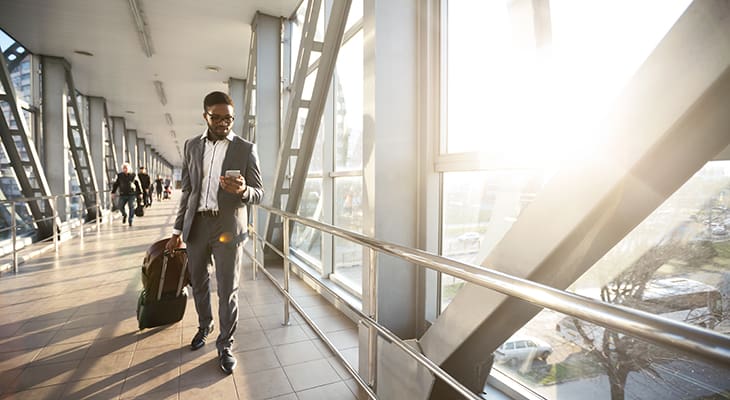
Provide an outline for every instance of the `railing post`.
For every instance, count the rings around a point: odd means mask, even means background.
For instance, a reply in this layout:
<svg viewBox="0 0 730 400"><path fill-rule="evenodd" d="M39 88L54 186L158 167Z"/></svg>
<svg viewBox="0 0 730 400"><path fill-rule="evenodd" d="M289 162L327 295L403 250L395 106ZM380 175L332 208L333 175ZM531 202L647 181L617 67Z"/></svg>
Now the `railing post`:
<svg viewBox="0 0 730 400"><path fill-rule="evenodd" d="M289 261L290 254L289 245L289 218L285 216L282 216L283 232L283 248L284 258L283 262L284 276L284 290L288 295L289 291L290 264ZM284 325L289 325L290 321L290 302L288 298L286 298L284 306Z"/></svg>
<svg viewBox="0 0 730 400"><path fill-rule="evenodd" d="M377 301L377 251L371 248L368 250L369 260L368 283L368 314L374 321L378 322ZM377 368L377 345L378 333L375 327L368 325L368 383L374 390L376 386Z"/></svg>
<svg viewBox="0 0 730 400"><path fill-rule="evenodd" d="M84 215L83 213L85 209L86 211L86 205L84 199L84 195L80 194L78 195L80 199L81 207L79 207L79 211L80 233L80 239L82 239L83 241L84 235Z"/></svg>
<svg viewBox="0 0 730 400"><path fill-rule="evenodd" d="M95 191L96 205L96 225L97 235L100 231L100 226L102 209L101 204L101 196L99 195L99 191Z"/></svg>
<svg viewBox="0 0 730 400"><path fill-rule="evenodd" d="M58 218L58 196L54 195L51 199L53 202L53 228L52 226L53 234L53 241L54 245L55 253L58 253L58 247L59 249L58 242L59 231Z"/></svg>
<svg viewBox="0 0 730 400"><path fill-rule="evenodd" d="M14 273L18 273L17 247L16 243L17 235L16 213L15 202L11 201L11 216L12 224L11 222L12 235L11 233L12 241L12 251L13 255L12 257L13 269Z"/></svg>
<svg viewBox="0 0 730 400"><path fill-rule="evenodd" d="M257 247L258 222L258 209L255 205L251 207L252 215L252 231L250 235L253 240L252 244L252 248L254 259L252 267L252 281L257 279L258 245Z"/></svg>

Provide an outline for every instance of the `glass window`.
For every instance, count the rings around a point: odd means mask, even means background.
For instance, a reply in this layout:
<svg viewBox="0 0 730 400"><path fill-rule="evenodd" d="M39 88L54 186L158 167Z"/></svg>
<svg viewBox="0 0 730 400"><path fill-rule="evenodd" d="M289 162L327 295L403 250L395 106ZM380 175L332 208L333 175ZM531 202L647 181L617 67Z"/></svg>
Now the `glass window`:
<svg viewBox="0 0 730 400"><path fill-rule="evenodd" d="M335 170L362 170L363 101L363 32L361 30L341 47L338 57L335 72Z"/></svg>
<svg viewBox="0 0 730 400"><path fill-rule="evenodd" d="M299 50L303 31L303 26L306 15L306 12L308 1L303 1L297 11L292 21L291 46L290 50L291 52L290 67L292 78L296 71L297 62L299 54Z"/></svg>
<svg viewBox="0 0 730 400"><path fill-rule="evenodd" d="M364 8L363 0L353 0L351 3L351 7L348 16L345 28L345 32L349 29L363 18L363 14Z"/></svg>
<svg viewBox="0 0 730 400"><path fill-rule="evenodd" d="M334 225L351 231L362 232L363 220L362 200L363 192L362 177L341 177L335 178ZM359 294L362 290L362 247L347 240L335 237L334 256L334 272L339 280Z"/></svg>
<svg viewBox="0 0 730 400"><path fill-rule="evenodd" d="M474 2L448 1L447 24L447 86L446 147L442 152L455 153L476 151L513 162L540 166L578 157L598 141L598 130L588 128L597 124L628 80L689 4L691 0L597 1L550 0L547 24L551 29L550 39L540 41L533 36L533 12L525 12L523 5L531 2L493 1ZM479 15L479 23L474 23L474 15ZM479 43L477 52L475 45L477 38Z"/></svg>
<svg viewBox="0 0 730 400"><path fill-rule="evenodd" d="M323 199L322 178L308 178L305 183L301 202L299 206L298 215L320 221L323 219ZM321 236L319 231L296 223L292 232L291 242L291 246L309 255L315 260L321 260ZM321 264L316 264L315 267L321 268Z"/></svg>
<svg viewBox="0 0 730 400"><path fill-rule="evenodd" d="M584 274L568 290L598 300L642 310L677 321L699 326L726 335L730 334L730 194L730 161L711 161L705 166ZM659 399L720 398L727 393L730 369L697 360L685 354L678 354L631 337L549 310L544 310L522 328L522 333L548 343L551 353L548 358L508 363L502 358L495 366L545 397L554 398L562 391L583 382L590 383L592 390L609 394L613 398L655 398Z"/></svg>
<svg viewBox="0 0 730 400"><path fill-rule="evenodd" d="M535 197L547 180L542 171L530 170L495 170L497 171L453 172L444 174L443 193L443 209L442 254L458 261L475 264L480 264L506 233L523 210ZM463 281L444 274L442 280L441 309L445 308L463 285Z"/></svg>

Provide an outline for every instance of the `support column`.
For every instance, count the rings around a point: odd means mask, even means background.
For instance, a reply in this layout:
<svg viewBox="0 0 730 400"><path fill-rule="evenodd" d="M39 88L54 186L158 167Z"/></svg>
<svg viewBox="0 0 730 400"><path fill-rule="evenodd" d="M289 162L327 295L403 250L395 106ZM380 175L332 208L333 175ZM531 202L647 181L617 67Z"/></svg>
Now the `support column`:
<svg viewBox="0 0 730 400"><path fill-rule="evenodd" d="M138 156L137 151L137 131L133 129L126 129L126 140L127 148L126 159L129 163L131 167L132 172L136 173L138 168L137 163Z"/></svg>
<svg viewBox="0 0 730 400"><path fill-rule="evenodd" d="M364 112L363 162L364 186L363 209L365 215L363 233L385 241L416 248L418 241L417 222L418 188L418 95L417 20L419 0L395 0L386 2L366 0L364 4ZM379 255L377 259L377 312L379 322L403 339L415 338L417 333L418 283L417 266L391 257ZM381 360L386 353L402 353L379 340L378 385L378 395L384 398L419 398L414 387L410 393L399 391L404 385L397 378L406 378L411 385L418 381L407 371L394 371ZM367 328L360 327L360 372L367 375ZM368 274L373 265L369 265L367 253L363 253L363 306L369 304Z"/></svg>
<svg viewBox="0 0 730 400"><path fill-rule="evenodd" d="M270 197L274 183L276 162L280 143L281 122L280 111L280 58L281 22L280 18L258 13L255 18L253 24L256 30L256 47L257 51L256 60L256 119L255 123L256 141L259 157L262 162L261 174L265 190L265 203L271 203ZM261 210L259 217L260 221L266 221L266 214ZM262 226L262 232L266 228Z"/></svg>
<svg viewBox="0 0 730 400"><path fill-rule="evenodd" d="M111 117L113 124L114 141L115 151L117 155L117 162L120 164L116 166L121 173L121 164L128 160L126 149L126 126L125 121L123 117Z"/></svg>
<svg viewBox="0 0 730 400"><path fill-rule="evenodd" d="M152 146L148 143L145 147L145 165L151 177L153 176L154 170L153 161L152 163L153 157Z"/></svg>
<svg viewBox="0 0 730 400"><path fill-rule="evenodd" d="M105 99L101 97L89 96L89 149L94 169L94 175L96 179L96 186L100 191L108 187L105 157L106 154L104 133Z"/></svg>
<svg viewBox="0 0 730 400"><path fill-rule="evenodd" d="M279 140L281 125L279 108L280 104L280 55L279 48L281 28L280 18L258 13L255 18L254 24L256 28L257 70L256 83L256 120L255 127L259 156L260 160L270 160L274 163L278 156ZM262 177L265 188L272 188L274 179L274 169L272 164L271 168L262 168Z"/></svg>
<svg viewBox="0 0 730 400"><path fill-rule="evenodd" d="M51 193L55 195L64 195L70 193L69 156L69 148L67 130L67 105L68 91L66 81L66 71L65 60L60 58L43 56L42 61L43 74L42 79L43 94L42 92L43 106L42 120L43 124L43 164ZM67 216L67 202L65 198L59 198L57 205L58 215L61 221L65 221Z"/></svg>
<svg viewBox="0 0 730 400"><path fill-rule="evenodd" d="M145 139L138 138L136 144L137 142L137 154L136 161L137 159L136 173L139 173L139 168L144 167L146 168L146 143Z"/></svg>
<svg viewBox="0 0 730 400"><path fill-rule="evenodd" d="M245 85L245 79L229 78L228 85L228 92L234 103L234 114L237 118L234 120L233 131L243 138L247 138L247 133L243 131L243 119L245 115L244 105Z"/></svg>

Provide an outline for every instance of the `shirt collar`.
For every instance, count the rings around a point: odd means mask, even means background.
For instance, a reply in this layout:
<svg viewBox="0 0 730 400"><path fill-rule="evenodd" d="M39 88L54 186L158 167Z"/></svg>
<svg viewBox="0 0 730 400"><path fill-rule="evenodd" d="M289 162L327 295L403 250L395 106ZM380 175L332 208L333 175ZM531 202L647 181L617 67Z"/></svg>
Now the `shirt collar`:
<svg viewBox="0 0 730 400"><path fill-rule="evenodd" d="M234 131L232 129L227 136L224 138L227 139L231 143L236 135ZM202 141L204 141L207 139L207 135L208 129L206 128L200 137L201 142Z"/></svg>

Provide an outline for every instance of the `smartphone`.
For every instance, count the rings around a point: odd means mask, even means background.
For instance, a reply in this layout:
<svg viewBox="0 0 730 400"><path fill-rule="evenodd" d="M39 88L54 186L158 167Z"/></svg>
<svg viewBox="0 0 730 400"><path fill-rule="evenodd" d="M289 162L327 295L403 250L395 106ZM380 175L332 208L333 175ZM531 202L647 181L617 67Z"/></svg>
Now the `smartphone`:
<svg viewBox="0 0 730 400"><path fill-rule="evenodd" d="M225 172L225 176L228 177L232 177L236 178L240 176L241 176L241 174L240 170L226 170Z"/></svg>

